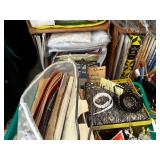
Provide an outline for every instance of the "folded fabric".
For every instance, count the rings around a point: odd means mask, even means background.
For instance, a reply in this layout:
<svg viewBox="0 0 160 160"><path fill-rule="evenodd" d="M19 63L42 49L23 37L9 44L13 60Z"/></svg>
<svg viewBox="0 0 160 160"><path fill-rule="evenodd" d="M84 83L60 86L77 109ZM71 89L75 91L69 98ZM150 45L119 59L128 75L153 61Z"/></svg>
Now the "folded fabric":
<svg viewBox="0 0 160 160"><path fill-rule="evenodd" d="M68 38L66 40L66 33L53 33L50 37L47 43L47 45L49 48L49 53L53 52L74 51L78 51L91 50L95 49L100 48L103 46L107 46L110 41L110 36L107 32L103 31L94 31L92 32L83 32L83 35L81 32L71 33L67 33ZM71 36L74 35L74 37ZM56 38L57 36L58 38L58 39ZM91 34L91 38L90 36Z"/></svg>
<svg viewBox="0 0 160 160"><path fill-rule="evenodd" d="M69 103L67 112L65 120L63 132L62 137L63 140L76 140L77 138L77 134L76 123L75 119L76 109L76 99L75 97L77 90L75 86L74 88L75 84L75 80L74 80L71 94L70 101Z"/></svg>
<svg viewBox="0 0 160 160"><path fill-rule="evenodd" d="M39 81L39 83L37 91L34 102L33 103L31 108L31 112L34 118L35 118L38 110L38 108L41 102L47 88L52 79L58 72L57 71L53 71L55 72L51 72L53 73L49 75L49 77L44 78Z"/></svg>
<svg viewBox="0 0 160 160"><path fill-rule="evenodd" d="M85 117L85 113L89 111L88 104L86 100L81 100L79 97L79 101L80 105L79 103L78 113L78 117L80 117L82 114L84 122L85 123L81 123L79 124L80 136L80 140L88 140L88 136L90 131L90 129L87 125L86 119ZM89 138L91 139L89 140L94 140L93 130L92 132L91 130L91 134Z"/></svg>
<svg viewBox="0 0 160 160"><path fill-rule="evenodd" d="M72 89L74 78L75 77L70 76L66 91L65 92L61 107L59 111L59 116L57 122L55 131L54 135L54 139L56 140L60 140L62 135L64 125L65 121L65 118L66 116L69 103Z"/></svg>
<svg viewBox="0 0 160 160"><path fill-rule="evenodd" d="M94 24L98 22L102 22L104 20L55 20L55 24L58 25L80 25L85 24L83 25L88 24Z"/></svg>
<svg viewBox="0 0 160 160"><path fill-rule="evenodd" d="M61 81L62 73L59 72L59 73L55 75L47 88L47 89L40 105L37 112L35 119L36 124L38 127L43 113L43 112L48 99L51 95L55 89L56 86L59 85L60 79Z"/></svg>
<svg viewBox="0 0 160 160"><path fill-rule="evenodd" d="M70 77L66 74L64 74L63 77L61 84L59 88L57 96L54 107L53 108L50 118L48 123L47 130L45 137L45 139L53 139L53 137L56 127L56 125L59 113L60 107L62 103L65 91L69 78Z"/></svg>
<svg viewBox="0 0 160 160"><path fill-rule="evenodd" d="M45 137L45 136L47 129L48 124L51 114L52 110L54 106L58 90L58 86L55 86L55 90L53 94L54 95L51 95L46 105L41 119L39 127L39 130L42 136Z"/></svg>
<svg viewBox="0 0 160 160"><path fill-rule="evenodd" d="M33 27L45 25L55 25L55 21L53 20L30 20L31 26Z"/></svg>
<svg viewBox="0 0 160 160"><path fill-rule="evenodd" d="M49 46L55 43L66 43L64 42L73 43L71 42L76 43L80 43L78 42L86 43L90 43L91 41L91 32L74 32L72 33L55 33L51 34L50 41L49 39L48 46Z"/></svg>

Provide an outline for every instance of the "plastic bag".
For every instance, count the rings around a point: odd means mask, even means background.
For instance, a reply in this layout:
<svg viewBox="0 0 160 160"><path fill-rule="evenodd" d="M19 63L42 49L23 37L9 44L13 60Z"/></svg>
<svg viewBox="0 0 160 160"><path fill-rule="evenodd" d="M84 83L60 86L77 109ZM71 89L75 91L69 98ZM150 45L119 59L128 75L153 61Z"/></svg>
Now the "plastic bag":
<svg viewBox="0 0 160 160"><path fill-rule="evenodd" d="M151 33L155 34L156 26L156 21L154 20L113 20L112 23L119 28L129 31L133 32L137 32L144 31L146 33Z"/></svg>
<svg viewBox="0 0 160 160"><path fill-rule="evenodd" d="M65 41L57 42L56 37L59 34L62 36L60 37L64 39L63 35L64 37L66 34L67 33L61 34L63 33L56 33L56 36L54 36L54 35L50 37L47 43L47 47L49 47L49 53L54 52L72 51L78 51L91 50L99 48L102 48L104 46L108 45L108 44L111 40L110 41L110 37L109 33L108 33L104 31L94 31L92 32L91 33L91 40L90 42L85 40L80 42L77 41L79 41L78 39L73 41L72 37L69 39ZM80 32L74 33L81 36L76 36L80 39L83 39L84 34L88 34L88 32L83 32L83 34Z"/></svg>
<svg viewBox="0 0 160 160"><path fill-rule="evenodd" d="M42 138L42 137L35 123L31 113L30 110L35 97L38 85L39 80L43 77L45 77L49 75L52 71L56 69L63 72L67 72L70 75L75 77L76 79L75 86L77 89L78 83L77 79L78 75L78 72L76 66L74 62L70 60L66 61L60 62L58 62L51 65L47 68L41 73L37 76L24 92L22 96L21 97L19 105L18 120L17 139L23 139L27 140L28 139L32 139L41 140Z"/></svg>

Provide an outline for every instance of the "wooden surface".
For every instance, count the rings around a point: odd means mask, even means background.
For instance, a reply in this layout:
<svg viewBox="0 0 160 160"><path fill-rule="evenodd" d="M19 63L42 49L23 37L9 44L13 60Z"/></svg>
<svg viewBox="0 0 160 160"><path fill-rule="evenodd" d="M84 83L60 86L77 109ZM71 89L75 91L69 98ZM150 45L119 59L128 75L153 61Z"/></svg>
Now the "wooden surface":
<svg viewBox="0 0 160 160"><path fill-rule="evenodd" d="M113 27L111 31L111 35L112 39L109 50L108 49L107 62L106 66L107 65L106 69L107 69L106 73L107 77L109 77L111 80L112 74L113 66L116 55L116 49L118 42L119 33L118 30Z"/></svg>
<svg viewBox="0 0 160 160"><path fill-rule="evenodd" d="M76 32L85 31L89 31L104 30L108 30L110 25L110 23L111 22L107 21L104 23L100 25L90 27L86 27L72 28L56 28L52 29L54 28L46 29L37 29L32 27L29 21L27 21L27 23L30 34L36 34L49 33L64 32Z"/></svg>

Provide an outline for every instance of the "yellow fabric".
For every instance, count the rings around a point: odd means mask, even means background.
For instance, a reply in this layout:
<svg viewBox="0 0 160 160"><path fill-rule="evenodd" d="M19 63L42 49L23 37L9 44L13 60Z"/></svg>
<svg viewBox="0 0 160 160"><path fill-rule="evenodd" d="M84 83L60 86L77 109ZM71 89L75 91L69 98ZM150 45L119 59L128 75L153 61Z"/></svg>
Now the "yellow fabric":
<svg viewBox="0 0 160 160"><path fill-rule="evenodd" d="M141 121L133 122L124 123L116 124L107 125L99 126L93 126L93 130L100 130L111 129L122 128L126 128L136 126L141 126L150 125L152 122L151 118L150 120Z"/></svg>

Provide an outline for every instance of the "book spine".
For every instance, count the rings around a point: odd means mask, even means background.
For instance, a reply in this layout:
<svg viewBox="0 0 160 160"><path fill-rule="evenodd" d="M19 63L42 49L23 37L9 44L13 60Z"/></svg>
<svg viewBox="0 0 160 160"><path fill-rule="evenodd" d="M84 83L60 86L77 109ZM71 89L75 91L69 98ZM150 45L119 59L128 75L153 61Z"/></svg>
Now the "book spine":
<svg viewBox="0 0 160 160"><path fill-rule="evenodd" d="M121 78L125 78L129 77L130 73L133 69L135 61L136 56L140 47L140 45L141 45L144 38L143 36L139 35L129 35L129 37L131 41L131 45L127 59L125 63L125 64L122 75L121 74Z"/></svg>
<svg viewBox="0 0 160 160"><path fill-rule="evenodd" d="M146 55L145 61L147 64L152 55L156 47L156 41L154 36L152 39L152 42L151 47L148 53L148 55Z"/></svg>
<svg viewBox="0 0 160 160"><path fill-rule="evenodd" d="M154 57L156 57L156 50L155 48L154 52L151 57L148 63L147 68L148 70L148 72L151 67L151 65L153 61Z"/></svg>
<svg viewBox="0 0 160 160"><path fill-rule="evenodd" d="M151 40L150 41L145 55L144 56L144 60L146 61L148 56L149 56L150 53L152 49L155 39L155 37L153 36L151 36Z"/></svg>
<svg viewBox="0 0 160 160"><path fill-rule="evenodd" d="M152 69L152 67L153 69L156 63L156 55L154 55L153 59L150 65L148 66L147 67L148 71L151 71Z"/></svg>

